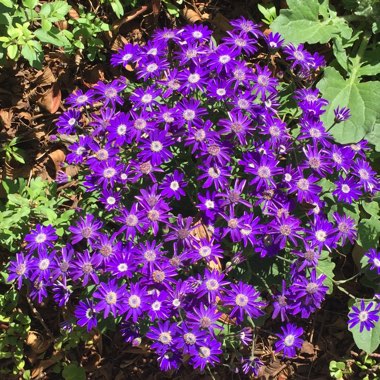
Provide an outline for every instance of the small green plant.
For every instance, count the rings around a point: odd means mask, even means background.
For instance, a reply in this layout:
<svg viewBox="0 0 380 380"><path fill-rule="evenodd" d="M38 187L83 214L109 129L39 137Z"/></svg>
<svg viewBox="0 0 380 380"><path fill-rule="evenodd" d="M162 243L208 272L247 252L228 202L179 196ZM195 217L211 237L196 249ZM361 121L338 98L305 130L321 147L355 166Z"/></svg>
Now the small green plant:
<svg viewBox="0 0 380 380"><path fill-rule="evenodd" d="M346 0L341 3L340 15L327 0L322 1L314 0L307 1L299 0L287 0L288 8L281 10L279 17L272 22L271 29L282 34L287 43L297 44L306 42L310 44L317 43L323 44L330 43L335 57L331 65L325 69L324 75L317 85L323 96L330 103L321 120L329 125L334 123L334 109L339 103L349 108L353 116L347 122L344 128L340 125L334 124L331 131L336 141L344 144L357 142L364 138L374 144L377 151L380 151L380 113L378 105L380 101L380 82L374 79L380 74L380 64L378 59L380 50L379 38L380 12L380 0Z"/></svg>
<svg viewBox="0 0 380 380"><path fill-rule="evenodd" d="M31 180L29 185L25 179L19 178L17 181L3 180L2 185L7 195L6 201L0 207L0 246L2 246L11 252L15 252L20 249L19 244L24 234L29 229L30 223L42 223L46 222L59 227L58 233L62 234L65 226L70 218L74 214L74 210L69 209L62 212L58 209L65 201L64 197L57 198L57 187L55 183L49 183L38 177Z"/></svg>
<svg viewBox="0 0 380 380"><path fill-rule="evenodd" d="M269 25L276 19L277 15L276 7L275 7L272 2L271 4L266 4L264 5L258 4L258 9L260 12L264 17L261 21L268 25Z"/></svg>
<svg viewBox="0 0 380 380"><path fill-rule="evenodd" d="M330 362L329 366L330 376L338 380L343 380L346 369L346 363L344 362L337 362L333 360L333 361Z"/></svg>
<svg viewBox="0 0 380 380"><path fill-rule="evenodd" d="M24 164L25 164L25 161L23 157L23 153L24 153L23 149L22 149L18 147L17 146L20 141L19 137L14 137L13 139L8 142L4 143L2 147L0 147L0 154L2 151L5 155L5 158L6 162L10 162L13 159L18 162Z"/></svg>

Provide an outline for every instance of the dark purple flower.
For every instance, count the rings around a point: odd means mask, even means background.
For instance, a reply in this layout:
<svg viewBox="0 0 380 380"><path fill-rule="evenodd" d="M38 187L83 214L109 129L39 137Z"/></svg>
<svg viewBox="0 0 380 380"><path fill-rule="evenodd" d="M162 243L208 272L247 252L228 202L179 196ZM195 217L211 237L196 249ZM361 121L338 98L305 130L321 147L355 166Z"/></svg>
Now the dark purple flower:
<svg viewBox="0 0 380 380"><path fill-rule="evenodd" d="M82 90L78 90L66 98L66 103L71 106L75 108L76 107L80 108L80 107L93 104L92 103L94 94L92 90L90 90L85 93L84 94Z"/></svg>
<svg viewBox="0 0 380 380"><path fill-rule="evenodd" d="M221 292L225 291L225 287L230 283L224 280L225 275L216 270L210 271L206 270L204 274L204 278L199 286L196 291L200 296L208 295L207 296L209 304L215 302L216 297L221 297Z"/></svg>
<svg viewBox="0 0 380 380"><path fill-rule="evenodd" d="M124 310L126 311L125 319L131 319L135 323L137 322L140 315L146 311L148 306L147 303L147 296L145 287L140 287L139 284L131 284L130 288L131 289L124 294L125 298Z"/></svg>
<svg viewBox="0 0 380 380"><path fill-rule="evenodd" d="M223 328L217 324L218 319L223 315L217 310L216 306L212 306L208 307L202 303L201 303L198 309L194 307L192 312L186 312L186 320L188 325L196 328L201 330L206 329L212 333L216 329L222 330Z"/></svg>
<svg viewBox="0 0 380 380"><path fill-rule="evenodd" d="M371 265L370 268L371 270L375 270L380 276L380 251L377 251L377 250L373 248L366 252L365 255L368 259L368 263Z"/></svg>
<svg viewBox="0 0 380 380"><path fill-rule="evenodd" d="M74 313L76 318L77 318L77 324L82 327L87 326L87 331L89 332L90 331L97 326L96 312L95 309L94 304L91 300L87 299L83 301L79 301L79 303L76 308Z"/></svg>
<svg viewBox="0 0 380 380"><path fill-rule="evenodd" d="M33 258L30 269L31 270L30 275L31 280L41 279L47 283L50 278L52 269L54 264L55 252L49 253L46 251L39 251L37 257Z"/></svg>
<svg viewBox="0 0 380 380"><path fill-rule="evenodd" d="M339 105L335 110L334 108L335 122L338 123L343 122L351 117L350 110L349 108L344 107L340 108Z"/></svg>
<svg viewBox="0 0 380 380"><path fill-rule="evenodd" d="M357 236L356 223L354 219L344 214L342 215L334 211L333 216L336 222L338 236L342 245L345 245L347 239L353 244L356 237Z"/></svg>
<svg viewBox="0 0 380 380"><path fill-rule="evenodd" d="M27 242L26 249L31 252L36 251L41 252L45 251L49 248L53 248L54 244L53 242L57 240L58 236L56 235L55 228L50 225L44 226L40 224L35 225L35 229L25 236L25 241Z"/></svg>
<svg viewBox="0 0 380 380"><path fill-rule="evenodd" d="M256 96L260 95L261 99L265 99L267 93L276 93L276 87L278 84L278 80L272 77L271 72L266 65L263 69L258 65L256 65L256 72L253 77L254 81L254 86L253 84L252 89L256 91Z"/></svg>
<svg viewBox="0 0 380 380"><path fill-rule="evenodd" d="M338 201L344 202L350 204L359 199L363 192L360 191L358 182L353 177L349 177L343 178L344 177L339 177L338 181L335 182L337 188L333 191L333 195L337 196Z"/></svg>
<svg viewBox="0 0 380 380"><path fill-rule="evenodd" d="M280 34L271 32L266 36L265 37L268 47L271 50L277 50L283 45L284 39L282 39Z"/></svg>
<svg viewBox="0 0 380 380"><path fill-rule="evenodd" d="M194 352L190 359L190 364L195 368L199 368L203 371L207 365L214 366L221 361L218 356L222 354L221 343L214 338L209 335L199 346Z"/></svg>
<svg viewBox="0 0 380 380"><path fill-rule="evenodd" d="M68 230L72 233L71 244L75 244L79 242L84 239L89 242L92 243L95 239L99 237L99 230L102 228L103 224L100 220L95 219L94 215L88 214L83 218L82 216L75 226L70 226Z"/></svg>
<svg viewBox="0 0 380 380"><path fill-rule="evenodd" d="M122 105L124 102L123 98L118 94L127 86L118 80L114 80L110 83L105 83L100 81L95 84L92 91L93 96L98 100L102 101L106 107L109 103L113 108L118 104Z"/></svg>
<svg viewBox="0 0 380 380"><path fill-rule="evenodd" d="M258 291L253 287L240 281L238 284L231 284L231 290L225 294L225 295L222 299L224 305L232 307L230 314L230 318L236 318L238 323L242 323L244 320L244 314L252 318L256 318L264 314L261 309L266 306L265 302L259 301L260 295Z"/></svg>
<svg viewBox="0 0 380 380"><path fill-rule="evenodd" d="M11 261L8 269L9 275L7 279L7 283L12 281L17 280L18 289L20 290L22 286L23 279L29 278L29 273L31 266L32 261L29 255L24 256L24 253L17 253L15 261Z"/></svg>
<svg viewBox="0 0 380 380"><path fill-rule="evenodd" d="M176 341L177 337L176 337L178 329L177 325L168 321L163 322L159 321L157 327L151 326L149 332L145 335L150 339L155 342L150 346L158 353L163 353L167 351L170 347L175 346Z"/></svg>
<svg viewBox="0 0 380 380"><path fill-rule="evenodd" d="M298 327L291 323L289 323L285 326L281 327L282 333L277 334L279 340L275 344L275 349L277 352L282 351L285 357L291 358L296 356L296 349L302 348L303 340L299 338L304 332L302 328Z"/></svg>
<svg viewBox="0 0 380 380"><path fill-rule="evenodd" d="M95 307L96 312L103 311L104 318L106 319L111 312L115 319L119 315L123 313L124 307L126 287L125 285L119 286L117 285L116 280L109 280L107 284L102 282L98 285L96 290L93 294L93 298L100 300Z"/></svg>
<svg viewBox="0 0 380 380"><path fill-rule="evenodd" d="M366 304L362 298L359 306L353 305L351 311L348 315L349 319L348 323L348 327L351 329L355 327L355 326L359 324L359 329L360 333L363 332L364 328L368 331L372 330L375 326L375 323L379 322L380 316L379 318L380 309L375 302L370 302Z"/></svg>
<svg viewBox="0 0 380 380"><path fill-rule="evenodd" d="M168 174L163 180L159 188L162 190L162 195L169 198L175 197L174 198L179 201L181 197L185 196L185 192L184 189L187 185L187 183L184 179L184 174L178 170L174 170L173 174Z"/></svg>
<svg viewBox="0 0 380 380"><path fill-rule="evenodd" d="M218 124L224 128L219 131L223 134L231 134L237 137L240 144L245 145L247 144L246 136L253 130L252 124L252 120L251 120L245 115L240 111L235 112L228 112L229 120L221 119Z"/></svg>
<svg viewBox="0 0 380 380"><path fill-rule="evenodd" d="M77 258L73 263L73 267L71 271L71 275L73 280L75 281L82 277L82 285L86 286L90 279L96 284L100 281L97 275L96 270L100 265L102 261L102 255L96 254L90 255L87 249L81 254L77 252Z"/></svg>

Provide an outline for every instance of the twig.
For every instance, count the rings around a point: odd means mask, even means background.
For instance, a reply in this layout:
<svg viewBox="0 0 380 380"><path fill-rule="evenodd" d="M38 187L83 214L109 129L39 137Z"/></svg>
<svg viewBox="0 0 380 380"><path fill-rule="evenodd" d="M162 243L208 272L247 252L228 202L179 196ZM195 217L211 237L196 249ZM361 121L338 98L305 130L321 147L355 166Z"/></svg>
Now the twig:
<svg viewBox="0 0 380 380"><path fill-rule="evenodd" d="M54 336L49 328L43 319L41 315L37 309L34 306L31 301L29 297L26 297L28 303L31 309L33 314L39 321L44 328L46 332L49 336L51 338L54 340Z"/></svg>

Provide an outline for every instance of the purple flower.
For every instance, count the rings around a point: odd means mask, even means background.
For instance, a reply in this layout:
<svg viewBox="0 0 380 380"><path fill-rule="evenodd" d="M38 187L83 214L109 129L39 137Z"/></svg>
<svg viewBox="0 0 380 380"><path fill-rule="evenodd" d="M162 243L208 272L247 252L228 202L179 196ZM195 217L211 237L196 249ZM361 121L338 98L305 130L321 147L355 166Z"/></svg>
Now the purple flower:
<svg viewBox="0 0 380 380"><path fill-rule="evenodd" d="M185 192L184 189L187 185L187 183L184 179L184 174L178 171L179 170L174 170L173 174L167 175L163 180L159 188L162 190L162 195L169 198L175 197L174 198L179 201L181 197L185 196Z"/></svg>
<svg viewBox="0 0 380 380"><path fill-rule="evenodd" d="M188 325L194 327L201 330L206 329L210 331L211 334L216 329L222 330L222 327L216 323L222 314L217 310L216 306L212 306L208 307L202 303L201 303L199 308L193 308L193 312L187 312L186 316L186 320Z"/></svg>
<svg viewBox="0 0 380 380"><path fill-rule="evenodd" d="M49 248L53 248L54 246L53 242L58 239L55 230L51 225L46 226L40 225L42 224L37 224L34 230L30 233L25 236L25 241L27 242L26 249L31 252L35 251L42 252L46 251Z"/></svg>
<svg viewBox="0 0 380 380"><path fill-rule="evenodd" d="M13 281L17 279L18 290L19 289L20 290L22 286L22 283L23 279L27 279L29 277L29 273L31 266L32 260L30 259L30 255L26 255L25 257L23 253L17 253L16 255L16 259L15 261L11 261L9 266L8 269L9 275L7 279L7 283Z"/></svg>
<svg viewBox="0 0 380 380"><path fill-rule="evenodd" d="M278 85L278 81L274 78L271 77L271 73L266 65L263 69L258 65L256 65L256 72L253 77L255 82L252 88L256 91L256 96L261 96L261 99L265 99L267 93L276 93L276 86Z"/></svg>
<svg viewBox="0 0 380 380"><path fill-rule="evenodd" d="M95 219L94 215L88 214L83 218L82 216L75 226L69 226L69 230L72 234L71 244L75 244L79 242L84 239L91 243L97 238L99 237L99 231L101 227L102 229L103 223L99 220Z"/></svg>
<svg viewBox="0 0 380 380"><path fill-rule="evenodd" d="M349 319L348 323L348 327L351 329L355 327L355 326L359 324L359 329L360 333L363 332L364 328L368 331L372 330L375 326L375 323L379 322L380 316L379 318L380 309L376 303L374 302L365 303L362 299L359 306L353 305L351 311L348 315Z"/></svg>
<svg viewBox="0 0 380 380"><path fill-rule="evenodd" d="M176 336L178 329L176 324L169 321L161 322L160 320L157 327L151 326L150 331L145 335L150 339L154 341L150 348L154 349L157 353L164 353L170 349L170 347L174 346L176 342Z"/></svg>
<svg viewBox="0 0 380 380"><path fill-rule="evenodd" d="M190 362L194 368L199 368L203 371L207 365L214 366L221 361L218 356L222 354L222 351L220 342L216 340L212 336L208 336L199 346L196 350L191 357Z"/></svg>
<svg viewBox="0 0 380 380"><path fill-rule="evenodd" d="M341 244L345 246L347 239L353 244L356 237L357 236L356 223L354 219L344 214L345 215L340 215L339 213L335 212L333 216L336 222L338 235L338 238L341 239Z"/></svg>
<svg viewBox="0 0 380 380"><path fill-rule="evenodd" d="M93 89L93 95L97 100L101 100L106 107L109 103L113 108L117 104L123 105L124 101L123 98L119 96L119 93L127 86L118 80L114 80L110 83L106 84L100 81L96 83Z"/></svg>
<svg viewBox="0 0 380 380"><path fill-rule="evenodd" d="M380 276L380 251L376 251L378 250L371 248L367 253L366 251L365 255L368 259L369 264L371 265L370 268L371 270L375 270Z"/></svg>
<svg viewBox="0 0 380 380"><path fill-rule="evenodd" d="M135 323L137 322L139 317L143 312L147 310L147 301L146 288L144 287L140 288L139 284L131 284L130 290L126 292L125 296L125 300L124 309L126 313L125 319L131 319Z"/></svg>
<svg viewBox="0 0 380 380"><path fill-rule="evenodd" d="M296 356L296 349L302 348L303 340L299 338L304 332L302 328L295 325L295 324L289 323L282 327L281 326L282 333L277 334L279 340L275 344L275 348L276 352L283 351L284 356L291 358Z"/></svg>
<svg viewBox="0 0 380 380"><path fill-rule="evenodd" d="M269 49L272 50L278 50L282 45L284 41L284 39L282 39L280 34L271 32L265 38L266 41Z"/></svg>
<svg viewBox="0 0 380 380"><path fill-rule="evenodd" d="M245 145L247 144L246 136L253 130L252 125L252 121L245 115L240 111L235 112L228 112L229 120L225 119L220 120L219 123L220 126L225 127L219 132L226 134L230 134L235 135L238 139L240 144Z"/></svg>
<svg viewBox="0 0 380 380"><path fill-rule="evenodd" d="M351 117L350 110L349 108L344 107L340 108L339 105L335 110L334 108L335 122L338 123L343 122Z"/></svg>
<svg viewBox="0 0 380 380"><path fill-rule="evenodd" d="M87 249L82 253L84 254L77 253L77 258L73 263L73 267L71 271L72 280L76 281L83 276L82 283L83 286L86 286L90 279L96 284L99 283L99 279L97 275L96 270L100 265L102 261L102 256L98 254L90 255Z"/></svg>
<svg viewBox="0 0 380 380"><path fill-rule="evenodd" d="M93 294L93 298L100 300L95 307L96 312L103 311L104 318L107 318L110 312L115 318L119 315L123 313L124 307L126 287L125 285L119 286L117 285L116 280L111 280L107 283L102 282L97 286L97 290Z"/></svg>
<svg viewBox="0 0 380 380"><path fill-rule="evenodd" d="M253 287L240 281L238 284L231 284L231 289L222 299L223 303L228 306L232 307L230 314L230 318L236 318L238 323L242 323L244 320L244 314L252 318L256 318L264 314L261 308L266 306L265 302L259 301L260 295L258 291Z"/></svg>
<svg viewBox="0 0 380 380"><path fill-rule="evenodd" d="M312 269L310 276L310 280L303 276L299 276L294 283L290 286L289 291L293 299L296 304L294 307L294 314L300 314L302 318L309 318L310 315L321 306L325 296L328 289L328 286L323 285L327 275L322 274L317 277L316 273L316 269Z"/></svg>
<svg viewBox="0 0 380 380"><path fill-rule="evenodd" d="M31 272L30 274L31 280L42 279L46 283L50 278L55 256L55 251L49 253L46 251L38 251L38 257L33 259L30 268Z"/></svg>
<svg viewBox="0 0 380 380"><path fill-rule="evenodd" d="M81 90L77 90L77 91L66 98L66 103L71 106L75 108L76 107L80 108L80 107L93 104L92 103L94 94L92 90L90 90L85 93L84 94Z"/></svg>
<svg viewBox="0 0 380 380"><path fill-rule="evenodd" d="M333 195L335 195L339 201L351 204L356 200L358 200L362 193L359 189L359 186L356 180L352 177L345 177L347 178L340 177L336 183L337 188L334 190Z"/></svg>
<svg viewBox="0 0 380 380"><path fill-rule="evenodd" d="M352 170L352 174L359 178L359 182L363 187L365 191L374 192L378 189L379 183L375 176L376 174L367 161L362 159L358 159L354 164Z"/></svg>
<svg viewBox="0 0 380 380"><path fill-rule="evenodd" d="M89 332L94 328L97 326L96 312L95 309L94 304L91 300L87 299L83 301L79 301L79 303L76 308L74 313L76 318L77 318L77 324L82 327L87 326L87 331Z"/></svg>
<svg viewBox="0 0 380 380"><path fill-rule="evenodd" d="M81 114L78 110L74 109L73 110L69 110L63 113L58 119L56 125L58 126L57 131L58 133L63 134L72 134L76 132L76 127L80 119L81 115Z"/></svg>

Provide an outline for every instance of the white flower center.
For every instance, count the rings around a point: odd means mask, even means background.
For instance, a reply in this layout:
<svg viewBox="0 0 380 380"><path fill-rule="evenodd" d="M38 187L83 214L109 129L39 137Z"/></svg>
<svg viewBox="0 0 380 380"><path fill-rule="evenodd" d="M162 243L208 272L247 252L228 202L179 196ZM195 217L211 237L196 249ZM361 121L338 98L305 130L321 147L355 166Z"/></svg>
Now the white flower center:
<svg viewBox="0 0 380 380"><path fill-rule="evenodd" d="M199 249L198 251L201 257L206 257L210 256L210 255L212 251L210 247L208 246L204 246L200 248Z"/></svg>
<svg viewBox="0 0 380 380"><path fill-rule="evenodd" d="M127 126L124 124L122 124L118 126L117 129L117 134L121 136L125 135L127 130Z"/></svg>
<svg viewBox="0 0 380 380"><path fill-rule="evenodd" d="M346 194L350 192L351 189L350 188L347 184L343 184L341 187L342 192Z"/></svg>
<svg viewBox="0 0 380 380"><path fill-rule="evenodd" d="M141 304L141 298L139 296L135 295L131 295L128 300L128 303L131 308L138 308Z"/></svg>
<svg viewBox="0 0 380 380"><path fill-rule="evenodd" d="M179 185L178 181L175 181L175 180L171 182L170 185L170 189L174 191L178 190L179 189Z"/></svg>
<svg viewBox="0 0 380 380"><path fill-rule="evenodd" d="M49 267L50 263L50 260L46 258L46 259L41 260L38 265L38 266L41 271L45 270Z"/></svg>
<svg viewBox="0 0 380 380"><path fill-rule="evenodd" d="M236 305L240 307L245 307L248 303L249 300L247 296L241 293L240 293L236 295L235 300Z"/></svg>
<svg viewBox="0 0 380 380"><path fill-rule="evenodd" d="M152 152L160 152L163 148L163 146L161 142L159 141L152 141L150 147Z"/></svg>
<svg viewBox="0 0 380 380"><path fill-rule="evenodd" d="M318 241L323 242L326 240L327 236L327 235L326 231L322 230L319 230L315 232L315 236Z"/></svg>
<svg viewBox="0 0 380 380"><path fill-rule="evenodd" d="M36 243L40 243L38 244L45 242L47 238L47 237L45 233L40 233L36 235L35 239Z"/></svg>
<svg viewBox="0 0 380 380"><path fill-rule="evenodd" d="M200 75L197 73L192 73L194 74L190 74L188 78L188 81L193 84L198 82L200 79Z"/></svg>
<svg viewBox="0 0 380 380"><path fill-rule="evenodd" d="M232 58L228 55L221 55L219 58L219 62L223 64L224 64L228 63L231 59Z"/></svg>
<svg viewBox="0 0 380 380"><path fill-rule="evenodd" d="M107 197L107 204L112 205L114 205L116 202L116 198L112 196L108 196L110 197Z"/></svg>
<svg viewBox="0 0 380 380"><path fill-rule="evenodd" d="M116 304L117 300L117 294L113 291L111 291L107 293L105 297L105 300L107 304L112 305Z"/></svg>
<svg viewBox="0 0 380 380"><path fill-rule="evenodd" d="M128 265L125 263L120 263L117 267L118 271L120 272L124 272L128 270Z"/></svg>
<svg viewBox="0 0 380 380"><path fill-rule="evenodd" d="M295 340L295 336L291 334L290 334L286 336L284 340L284 344L288 347L294 346L293 345Z"/></svg>

